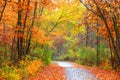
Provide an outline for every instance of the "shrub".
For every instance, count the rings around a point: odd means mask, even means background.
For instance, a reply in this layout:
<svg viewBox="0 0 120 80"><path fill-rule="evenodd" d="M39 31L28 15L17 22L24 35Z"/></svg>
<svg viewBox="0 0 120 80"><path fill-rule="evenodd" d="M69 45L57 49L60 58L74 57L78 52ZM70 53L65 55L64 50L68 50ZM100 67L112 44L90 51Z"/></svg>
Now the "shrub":
<svg viewBox="0 0 120 80"><path fill-rule="evenodd" d="M30 62L25 68L27 72L28 75L34 75L37 71L41 70L40 69L43 65L41 61L37 60L32 60L34 61L30 61Z"/></svg>
<svg viewBox="0 0 120 80"><path fill-rule="evenodd" d="M19 72L18 74L18 69L15 67L10 67L6 65L7 66L2 67L1 72L2 79L13 80L20 80L21 78Z"/></svg>
<svg viewBox="0 0 120 80"><path fill-rule="evenodd" d="M37 60L31 60L27 58L29 57L24 58L26 59L20 61L20 64L15 66L16 65L12 66L14 65L9 66L7 63L5 66L5 64L1 66L0 71L1 75L0 73L0 80L25 80L29 78L29 76L33 75L41 69L43 69L41 68L45 65L41 62L43 61Z"/></svg>
<svg viewBox="0 0 120 80"><path fill-rule="evenodd" d="M79 63L82 63L80 64L91 66L96 64L96 52L94 48L88 47L84 47L80 48L78 52L79 56Z"/></svg>
<svg viewBox="0 0 120 80"><path fill-rule="evenodd" d="M73 62L77 60L78 60L79 56L78 58L79 54L78 56L77 51L74 51L74 49L70 49L69 48L68 53L64 54L62 54L59 56L55 58L58 60L70 61L74 61Z"/></svg>
<svg viewBox="0 0 120 80"><path fill-rule="evenodd" d="M30 56L28 54L24 59L20 61L20 68L22 69L23 77L30 76L28 75L33 75L43 67L44 65L42 61L37 59L31 60Z"/></svg>
<svg viewBox="0 0 120 80"><path fill-rule="evenodd" d="M36 59L34 58L42 60L43 63L47 65L49 65L51 61L51 57L53 52L48 46L49 45L44 45L41 47L37 48L31 51L33 52L31 54L32 58Z"/></svg>
<svg viewBox="0 0 120 80"><path fill-rule="evenodd" d="M43 54L41 58L43 62L47 65L49 65L51 61L52 51L53 50L50 50L46 45L43 50Z"/></svg>

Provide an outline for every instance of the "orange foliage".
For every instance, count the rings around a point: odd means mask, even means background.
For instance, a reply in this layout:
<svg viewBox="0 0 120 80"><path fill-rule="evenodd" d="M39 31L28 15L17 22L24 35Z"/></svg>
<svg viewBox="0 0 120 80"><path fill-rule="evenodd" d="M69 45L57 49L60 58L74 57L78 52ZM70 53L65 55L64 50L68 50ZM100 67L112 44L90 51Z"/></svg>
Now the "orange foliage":
<svg viewBox="0 0 120 80"><path fill-rule="evenodd" d="M35 76L29 78L31 79L28 80L66 80L64 74L65 76L64 69L63 68L58 66L58 65L53 64L49 66L46 66L42 71L37 73Z"/></svg>
<svg viewBox="0 0 120 80"><path fill-rule="evenodd" d="M43 0L41 3L41 5L45 6L50 4L52 1L53 0Z"/></svg>
<svg viewBox="0 0 120 80"><path fill-rule="evenodd" d="M120 80L120 75L119 77L120 73L114 72L116 71L111 71L103 70L95 68L96 69L90 68L92 69L89 68L90 71L96 75L99 79L100 80Z"/></svg>
<svg viewBox="0 0 120 80"><path fill-rule="evenodd" d="M99 28L99 33L100 35L101 33L106 40L109 36L108 37L108 32L106 28L106 26L103 26ZM108 24L108 26L110 30L113 37L115 38L116 36L112 22L109 21ZM119 28L118 29L119 31Z"/></svg>
<svg viewBox="0 0 120 80"><path fill-rule="evenodd" d="M29 75L33 75L38 71L39 71L41 66L43 66L43 63L41 61L37 60L34 60L30 62L29 65L26 66L26 70Z"/></svg>
<svg viewBox="0 0 120 80"><path fill-rule="evenodd" d="M56 5L51 1L53 0L43 0L41 3L42 6L48 8L46 9L52 10L56 8Z"/></svg>
<svg viewBox="0 0 120 80"><path fill-rule="evenodd" d="M52 41L52 38L49 36L47 36L45 31L41 29L36 26L35 26L32 31L33 33L33 40L34 40L42 44L46 44Z"/></svg>

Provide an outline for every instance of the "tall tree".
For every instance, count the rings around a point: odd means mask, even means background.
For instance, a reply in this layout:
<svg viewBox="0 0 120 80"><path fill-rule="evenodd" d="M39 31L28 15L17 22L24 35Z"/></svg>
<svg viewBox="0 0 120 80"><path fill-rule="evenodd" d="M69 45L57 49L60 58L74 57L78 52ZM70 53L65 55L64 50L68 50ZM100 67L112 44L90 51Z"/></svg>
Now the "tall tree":
<svg viewBox="0 0 120 80"><path fill-rule="evenodd" d="M120 61L120 44L119 46L120 39L118 33L119 35L119 22L118 24L119 20L119 0L115 0L111 1L112 0L103 0L105 1L99 0L100 1L96 0L89 0L87 1L79 0L86 8L87 9L93 13L93 14L98 16L104 23L106 30L105 30L110 37L111 42L113 49L114 53L116 56L118 63L119 66L120 64L119 65ZM108 36L107 37L108 39Z"/></svg>

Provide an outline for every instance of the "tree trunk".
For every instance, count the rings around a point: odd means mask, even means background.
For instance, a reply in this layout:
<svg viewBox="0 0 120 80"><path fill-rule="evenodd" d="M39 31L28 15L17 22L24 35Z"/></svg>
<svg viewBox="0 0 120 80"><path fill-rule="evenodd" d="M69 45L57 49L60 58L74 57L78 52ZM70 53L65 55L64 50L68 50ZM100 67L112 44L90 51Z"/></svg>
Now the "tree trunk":
<svg viewBox="0 0 120 80"><path fill-rule="evenodd" d="M5 3L1 12L0 18L0 22L2 20L3 14L5 10L7 4L7 0L5 0Z"/></svg>
<svg viewBox="0 0 120 80"><path fill-rule="evenodd" d="M88 33L89 27L87 24L86 29L86 48L88 46L89 36L88 37L89 31Z"/></svg>
<svg viewBox="0 0 120 80"><path fill-rule="evenodd" d="M109 36L109 44L111 57L111 64L113 70L114 68L114 64L112 52L112 48L110 38Z"/></svg>
<svg viewBox="0 0 120 80"><path fill-rule="evenodd" d="M97 67L99 64L99 39L98 35L97 36L96 34L97 46L97 57L96 55L97 59ZM97 34L98 34L98 27L97 29Z"/></svg>
<svg viewBox="0 0 120 80"><path fill-rule="evenodd" d="M31 0L28 0L27 3L27 8L24 21L23 24L23 33L22 33L24 36L25 27L26 29L26 24L28 16L29 9L30 1ZM26 47L27 43L25 43L23 49L23 55L27 54L26 53ZM26 42L25 38L24 41L25 42Z"/></svg>
<svg viewBox="0 0 120 80"><path fill-rule="evenodd" d="M22 57L23 50L22 49L22 44L23 40L21 36L22 32L23 31L19 30L17 32L18 36L17 41L17 49L18 55L18 59L19 61ZM22 13L21 15L22 11L23 10L18 10L18 18L17 27L20 27L22 30L22 22L21 24L22 17ZM18 0L18 4L22 3L21 2L21 0Z"/></svg>
<svg viewBox="0 0 120 80"><path fill-rule="evenodd" d="M37 2L35 2L35 4L33 16L32 22L29 30L28 37L27 45L26 50L26 54L30 53L29 52L31 43L32 33L31 31L34 26L35 19L37 7Z"/></svg>

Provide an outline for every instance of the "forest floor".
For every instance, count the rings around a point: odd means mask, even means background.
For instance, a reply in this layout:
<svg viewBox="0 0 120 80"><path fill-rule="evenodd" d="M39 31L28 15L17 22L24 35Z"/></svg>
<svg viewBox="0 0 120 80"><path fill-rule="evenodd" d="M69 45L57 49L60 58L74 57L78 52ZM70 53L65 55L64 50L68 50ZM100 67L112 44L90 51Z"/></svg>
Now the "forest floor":
<svg viewBox="0 0 120 80"><path fill-rule="evenodd" d="M28 80L120 80L120 73L118 72L113 71L109 70L110 71L98 68L85 66L70 62L65 62L57 61L55 62L54 62L50 65L43 68L43 70L39 72L34 76L30 77L30 79Z"/></svg>

